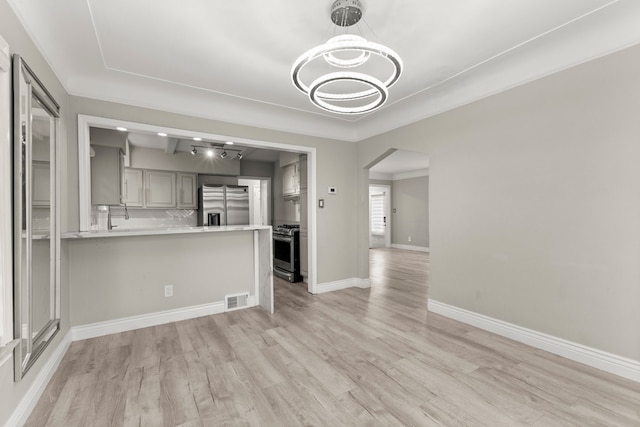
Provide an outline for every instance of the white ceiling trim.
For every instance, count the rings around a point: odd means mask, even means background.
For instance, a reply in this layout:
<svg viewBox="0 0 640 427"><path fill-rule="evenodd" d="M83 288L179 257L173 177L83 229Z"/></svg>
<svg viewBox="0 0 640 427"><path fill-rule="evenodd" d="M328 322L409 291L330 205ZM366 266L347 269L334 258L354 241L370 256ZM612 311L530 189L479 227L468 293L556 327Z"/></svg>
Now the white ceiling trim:
<svg viewBox="0 0 640 427"><path fill-rule="evenodd" d="M470 72L479 67L517 50L537 40L553 34L563 28L586 17L610 6L618 2L620 0L612 0L611 2L588 12L580 16L570 20L564 23L535 36L481 61L435 84L418 91L406 97L399 99L388 105L389 106L396 104L414 96L420 95L421 93L429 91L439 86L444 85L450 81ZM359 117L361 120L363 117Z"/></svg>
<svg viewBox="0 0 640 427"><path fill-rule="evenodd" d="M250 96L252 92L232 94L204 87L179 81L181 74L170 75L170 79L124 70L121 63L118 67L109 67L92 6L89 0L73 0L64 13L55 13L59 20L48 26L47 13L53 12L35 0L25 1L7 0L36 46L70 95L96 99L258 128L351 142L364 140L533 81L546 76L640 43L640 27L637 23L640 12L640 1L620 0L592 2L592 10L576 7L582 14L574 18L565 14L560 25L556 20L550 30L529 34L528 39L489 57L476 63L427 87L386 105L375 113L356 117L335 115L312 109L307 110L297 101L288 105L280 104L281 99L259 100ZM64 38L47 38L47 32L57 28L54 23L61 22L65 14L88 34L93 31L96 45L94 62L69 62L55 55L58 48L68 55L72 55ZM384 6L381 10L395 10L395 6ZM43 47L48 47L51 58Z"/></svg>
<svg viewBox="0 0 640 427"><path fill-rule="evenodd" d="M552 33L527 41L531 48L535 43L535 51L523 56L519 51L509 50L474 68L475 73L458 74L456 79L450 80L407 98L401 104L395 103L387 107L385 115L380 117L366 116L359 122L357 140L361 141L411 124L532 82L551 75L622 50L640 43L640 26L637 21L640 14L640 1L629 1L622 3L617 0L597 9L600 14L607 13L612 17L603 21L597 17L598 13L588 13L572 21L574 25L569 29L567 25L557 27ZM567 37L547 37L566 31L573 33ZM591 31L594 26L601 28L597 33Z"/></svg>

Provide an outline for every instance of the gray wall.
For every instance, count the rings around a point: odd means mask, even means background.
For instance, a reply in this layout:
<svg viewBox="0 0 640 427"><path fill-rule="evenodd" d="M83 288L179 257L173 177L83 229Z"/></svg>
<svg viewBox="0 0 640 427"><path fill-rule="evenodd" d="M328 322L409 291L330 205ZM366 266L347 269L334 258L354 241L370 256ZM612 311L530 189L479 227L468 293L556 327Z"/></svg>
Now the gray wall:
<svg viewBox="0 0 640 427"><path fill-rule="evenodd" d="M430 157L430 298L451 305L622 356L640 360L640 270L637 263L640 258L640 119L640 46L636 46L358 143L358 261L360 277L367 275L367 228L367 207L364 197L368 183L367 165L391 148L423 152Z"/></svg>
<svg viewBox="0 0 640 427"><path fill-rule="evenodd" d="M67 218L69 214L69 209L65 202L69 198L68 183L68 135L67 131L70 119L69 110L69 98L57 78L23 28L12 10L5 0L0 0L0 35L10 44L11 54L20 54L29 66L43 83L60 105L62 114L59 124L59 130L60 142L59 147L61 190L61 211L62 231L67 231ZM26 393L43 366L49 359L69 329L69 295L67 262L68 258L67 247L63 242L61 250L61 283L61 330L23 379L19 383L14 383L13 372L13 357L0 366L0 425L4 425ZM1 183L6 185L11 183Z"/></svg>
<svg viewBox="0 0 640 427"><path fill-rule="evenodd" d="M391 192L391 243L394 244L423 247L429 248L428 186L429 184L429 176L406 179L392 181ZM411 243L407 240L411 236Z"/></svg>

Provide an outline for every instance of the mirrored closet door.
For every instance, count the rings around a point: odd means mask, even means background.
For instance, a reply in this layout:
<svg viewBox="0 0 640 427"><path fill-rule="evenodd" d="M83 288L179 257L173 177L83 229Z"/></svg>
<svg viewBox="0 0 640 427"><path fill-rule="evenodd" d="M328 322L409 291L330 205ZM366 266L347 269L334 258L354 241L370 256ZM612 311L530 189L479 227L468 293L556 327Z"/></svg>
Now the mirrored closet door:
<svg viewBox="0 0 640 427"><path fill-rule="evenodd" d="M59 106L19 55L13 56L14 112L14 143L13 147L14 191L14 335L20 341L15 350L15 380L19 382L59 329L59 290L57 264L59 245L58 212L56 204L57 196L57 172L56 163L57 129L59 117Z"/></svg>

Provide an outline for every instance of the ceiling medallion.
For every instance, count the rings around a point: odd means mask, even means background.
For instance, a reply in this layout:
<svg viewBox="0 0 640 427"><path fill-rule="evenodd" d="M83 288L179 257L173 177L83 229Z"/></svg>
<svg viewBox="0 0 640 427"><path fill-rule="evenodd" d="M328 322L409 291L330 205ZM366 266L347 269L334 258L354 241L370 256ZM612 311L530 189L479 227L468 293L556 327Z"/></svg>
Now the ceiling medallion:
<svg viewBox="0 0 640 427"><path fill-rule="evenodd" d="M312 103L324 110L341 114L360 114L373 111L381 107L388 99L388 90L400 77L403 65L398 54L386 46L368 41L360 36L352 34L343 34L331 38L325 43L307 51L294 62L291 73L294 86L308 96ZM332 5L330 17L333 23L340 27L349 27L359 22L362 17L362 3L358 0L335 0ZM306 70L305 77L312 82L306 85L301 76ZM380 68L385 69L386 76L379 77ZM372 59L376 59L378 63L372 66ZM311 79L306 74L312 74ZM361 69L366 67L366 71Z"/></svg>

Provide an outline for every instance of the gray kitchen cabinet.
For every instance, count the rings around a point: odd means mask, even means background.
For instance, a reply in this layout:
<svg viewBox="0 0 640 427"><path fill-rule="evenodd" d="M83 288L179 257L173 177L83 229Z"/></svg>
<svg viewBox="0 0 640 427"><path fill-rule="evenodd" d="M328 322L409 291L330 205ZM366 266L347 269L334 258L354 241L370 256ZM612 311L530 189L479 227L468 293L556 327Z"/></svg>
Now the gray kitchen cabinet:
<svg viewBox="0 0 640 427"><path fill-rule="evenodd" d="M171 172L161 171L145 170L144 173L145 199L145 206L149 208L176 208L176 172Z"/></svg>
<svg viewBox="0 0 640 427"><path fill-rule="evenodd" d="M300 183L299 162L296 162L283 167L283 195L286 197L295 197L299 196L300 192Z"/></svg>
<svg viewBox="0 0 640 427"><path fill-rule="evenodd" d="M129 207L144 207L144 201L143 170L137 169L125 168L124 177L124 195L123 193L124 203Z"/></svg>
<svg viewBox="0 0 640 427"><path fill-rule="evenodd" d="M178 189L178 208L187 209L197 209L197 174L189 173L177 173Z"/></svg>
<svg viewBox="0 0 640 427"><path fill-rule="evenodd" d="M98 145L91 145L95 154L91 159L91 203L94 205L119 205L123 202L124 172L124 154L121 149L117 147Z"/></svg>

